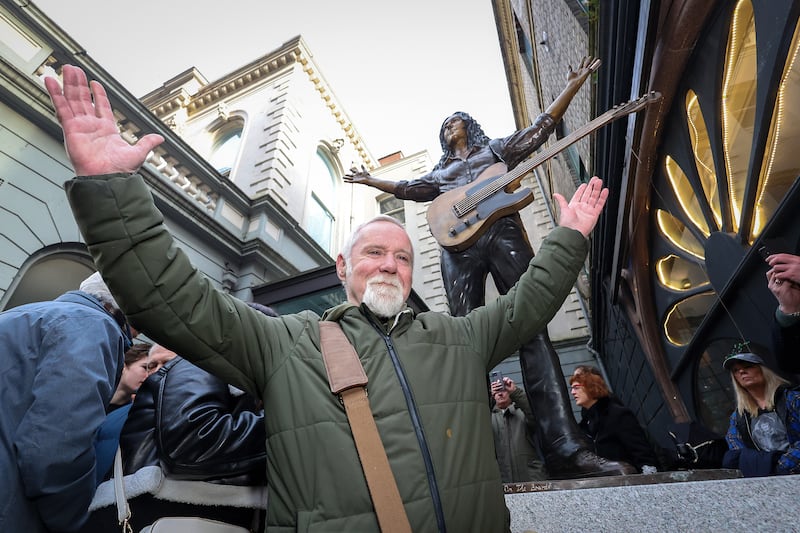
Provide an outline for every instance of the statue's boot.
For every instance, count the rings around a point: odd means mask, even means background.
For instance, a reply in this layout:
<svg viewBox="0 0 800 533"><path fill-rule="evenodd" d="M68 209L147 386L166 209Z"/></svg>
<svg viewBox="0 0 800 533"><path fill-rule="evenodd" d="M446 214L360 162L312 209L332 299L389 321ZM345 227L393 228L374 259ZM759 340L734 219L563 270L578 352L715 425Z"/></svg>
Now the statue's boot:
<svg viewBox="0 0 800 533"><path fill-rule="evenodd" d="M604 476L635 474L637 470L628 463L604 459L591 451L591 447L576 422L571 409L568 393L557 354L545 331L520 349L520 363L525 389L537 423L538 436L550 479L563 479Z"/></svg>

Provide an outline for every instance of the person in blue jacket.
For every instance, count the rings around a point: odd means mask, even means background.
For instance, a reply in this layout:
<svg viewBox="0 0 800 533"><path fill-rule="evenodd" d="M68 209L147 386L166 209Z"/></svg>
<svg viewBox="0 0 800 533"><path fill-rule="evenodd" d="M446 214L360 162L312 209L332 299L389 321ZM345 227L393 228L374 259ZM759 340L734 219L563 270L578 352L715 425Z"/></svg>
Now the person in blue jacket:
<svg viewBox="0 0 800 533"><path fill-rule="evenodd" d="M748 349L740 350L726 357L722 367L730 371L738 405L731 415L729 428L726 437L729 449L723 459L723 467L739 469L746 478L782 474L800 474L800 392L791 388L790 383L765 366L763 358Z"/></svg>
<svg viewBox="0 0 800 533"><path fill-rule="evenodd" d="M0 531L34 533L75 531L88 517L88 509L96 487L95 433L106 417L109 404L119 381L125 352L135 335L99 274L95 273L84 281L78 291L70 291L54 300L27 304L0 313L0 470L4 478L0 486Z"/></svg>

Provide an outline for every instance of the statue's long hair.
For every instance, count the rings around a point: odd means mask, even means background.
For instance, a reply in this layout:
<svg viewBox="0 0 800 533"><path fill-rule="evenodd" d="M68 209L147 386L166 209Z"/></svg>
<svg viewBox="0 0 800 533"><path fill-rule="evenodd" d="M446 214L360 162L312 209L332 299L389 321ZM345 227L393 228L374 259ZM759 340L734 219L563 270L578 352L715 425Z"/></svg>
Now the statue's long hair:
<svg viewBox="0 0 800 533"><path fill-rule="evenodd" d="M480 147L485 146L489 143L490 139L484 132L478 122L465 112L457 111L446 118L443 122L440 128L439 139L443 154L435 168L442 168L449 158L453 157L454 155L449 147L446 143L444 137L444 123L449 119L456 116L466 123L468 149L476 146Z"/></svg>

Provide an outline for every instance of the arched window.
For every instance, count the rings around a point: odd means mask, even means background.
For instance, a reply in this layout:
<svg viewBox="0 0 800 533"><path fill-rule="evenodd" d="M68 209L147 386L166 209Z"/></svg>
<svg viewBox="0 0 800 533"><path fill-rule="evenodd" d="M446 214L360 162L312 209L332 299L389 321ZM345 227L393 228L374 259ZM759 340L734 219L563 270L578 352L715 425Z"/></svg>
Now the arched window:
<svg viewBox="0 0 800 533"><path fill-rule="evenodd" d="M332 252L335 218L333 206L336 201L336 184L337 176L336 167L323 149L319 149L311 162L309 173L309 195L305 217L304 226L308 234L322 247L330 253Z"/></svg>
<svg viewBox="0 0 800 533"><path fill-rule="evenodd" d="M233 119L225 123L214 132L214 140L212 146L209 162L224 176L229 176L237 160L241 146L243 130L243 122L238 119Z"/></svg>
<svg viewBox="0 0 800 533"><path fill-rule="evenodd" d="M91 258L87 252L81 251L76 244L74 251L70 245L58 245L49 248L43 249L29 257L19 270L18 276L6 295L5 301L0 310L5 310L32 302L53 300L65 292L78 289L80 283L95 271Z"/></svg>

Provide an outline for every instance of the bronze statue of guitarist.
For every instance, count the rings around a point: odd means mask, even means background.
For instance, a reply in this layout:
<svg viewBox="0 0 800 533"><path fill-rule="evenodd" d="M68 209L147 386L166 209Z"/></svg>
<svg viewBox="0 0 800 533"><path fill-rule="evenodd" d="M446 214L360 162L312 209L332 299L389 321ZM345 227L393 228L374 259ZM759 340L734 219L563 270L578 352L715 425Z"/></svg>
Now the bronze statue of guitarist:
<svg viewBox="0 0 800 533"><path fill-rule="evenodd" d="M501 163L511 170L539 148L552 132L571 101L590 74L600 66L600 60L585 56L576 71L570 68L566 87L532 125L503 138L490 139L468 113L456 112L442 123L439 137L444 154L431 172L414 180L394 182L375 178L364 169L353 169L344 178L346 182L365 184L395 195L399 199L424 202L472 182L493 165ZM538 424L537 429L550 479L623 474L636 472L630 465L605 460L592 453L574 419L558 357L545 331L520 350L520 362L526 391ZM443 247L441 251L441 269L451 315L460 316L485 303L485 279L490 272L500 293L506 293L526 269L534 254L518 212L513 211L496 219L477 239L464 249L456 250Z"/></svg>

